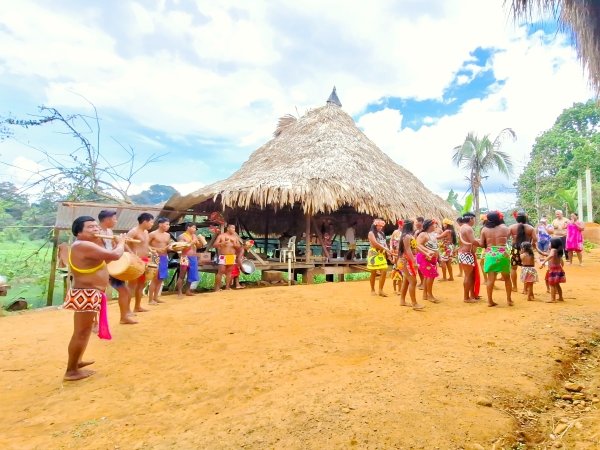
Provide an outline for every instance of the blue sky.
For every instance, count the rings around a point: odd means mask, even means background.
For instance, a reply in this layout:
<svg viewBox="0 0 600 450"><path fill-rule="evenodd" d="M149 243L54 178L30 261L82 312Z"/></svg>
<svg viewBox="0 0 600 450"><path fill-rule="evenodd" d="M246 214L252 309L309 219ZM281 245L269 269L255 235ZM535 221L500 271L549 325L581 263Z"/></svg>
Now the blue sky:
<svg viewBox="0 0 600 450"><path fill-rule="evenodd" d="M505 207L515 200L511 188L536 136L548 128L563 109L592 96L568 36L560 33L552 19L529 25L514 24L500 2L482 2L474 0L384 1L368 8L359 1L247 2L221 1L89 1L62 0L51 3L27 0L0 3L0 116L35 114L39 104L55 107L64 113L91 113L84 96L97 107L101 121L101 151L112 161L123 161L123 152L118 143L135 148L139 161L153 154L164 154L160 162L146 167L133 179L132 194L154 183L171 184L183 193L229 176L259 147L269 140L279 117L288 113L297 115L324 104L335 84L345 111L352 115L360 128L389 156L419 177L431 189L444 197L451 188L462 193L466 186L463 173L449 163L453 147L460 144L468 132L492 135L509 126L517 131L518 141L505 144L518 169L510 180L492 173L485 186L491 207ZM76 144L53 126L38 130L16 130L15 138L0 142L0 160L17 167L0 166L0 178L23 184L29 172L48 166L36 147L58 155L67 154Z"/></svg>

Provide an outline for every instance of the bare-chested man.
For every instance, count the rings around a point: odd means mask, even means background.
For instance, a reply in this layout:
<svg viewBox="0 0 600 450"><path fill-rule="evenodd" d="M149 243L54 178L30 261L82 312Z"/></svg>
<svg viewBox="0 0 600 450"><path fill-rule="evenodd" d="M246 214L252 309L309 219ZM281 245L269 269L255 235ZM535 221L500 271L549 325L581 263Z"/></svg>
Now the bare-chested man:
<svg viewBox="0 0 600 450"><path fill-rule="evenodd" d="M181 299L183 295L183 286L185 278L186 291L184 295L192 296L191 285L194 282L200 281L197 252L198 248L206 247L207 242L203 235L196 235L197 228L196 224L191 222L186 224L186 231L179 236L178 241L189 244L189 246L183 249L180 258L180 271L177 283L178 295Z"/></svg>
<svg viewBox="0 0 600 450"><path fill-rule="evenodd" d="M149 230L154 226L154 215L147 213L143 213L137 218L138 222L138 226L134 227L127 233L127 237L140 241L139 243L128 243L128 245L134 253L138 256L147 264L150 260L149 256L150 252L149 241ZM145 275L143 274L137 279L129 282L129 287L135 297L134 312L144 312L149 311L141 307L141 299L146 282Z"/></svg>
<svg viewBox="0 0 600 450"><path fill-rule="evenodd" d="M474 235L473 227L475 220L475 214L471 213L463 214L462 223L458 231L459 242L458 255L458 262L464 274L463 283L463 300L467 303L473 303L478 300L475 288L477 279L478 271L476 256L476 248L479 244Z"/></svg>
<svg viewBox="0 0 600 450"><path fill-rule="evenodd" d="M131 294L125 281L119 280L109 275L109 285L118 292L118 301L120 312L120 324L134 324L139 323L133 319L133 314L131 310ZM100 228L100 234L108 236L113 236L113 229L117 223L117 212L113 210L101 210L98 217ZM103 239L105 248L112 250L114 243L112 239Z"/></svg>
<svg viewBox="0 0 600 450"><path fill-rule="evenodd" d="M171 235L168 231L170 227L170 220L164 217L157 218L158 229L149 233L149 245L151 249L155 251L159 258L157 275L151 280L148 292L148 304L155 305L164 301L160 300L161 289L164 281L168 276L168 247L172 239Z"/></svg>
<svg viewBox="0 0 600 450"><path fill-rule="evenodd" d="M481 245L485 250L484 272L487 282L486 282L488 306L492 307L498 305L492 300L493 289L497 274L500 273L505 284L507 302L509 306L514 306L511 297L510 264L510 257L506 247L507 242L510 235L509 228L504 224L503 215L498 211L492 211L487 214L487 219L481 233L480 239Z"/></svg>
<svg viewBox="0 0 600 450"><path fill-rule="evenodd" d="M241 245L240 239L235 230L235 225L229 224L227 227L226 232L219 235L216 239L213 245L218 250L218 272L215 281L214 291L219 291L221 288L223 275L225 275L226 279L225 289L229 290L231 285L231 276L232 270L237 260L237 255L240 253Z"/></svg>
<svg viewBox="0 0 600 450"><path fill-rule="evenodd" d="M510 275L513 292L517 292L517 268L522 265L520 254L521 252L521 244L524 242L528 242L532 243L533 248L537 249L537 234L533 226L529 225L527 222L527 213L523 210L519 210L515 216L517 223L513 224L509 227L510 235L512 239L511 258L511 270Z"/></svg>
<svg viewBox="0 0 600 450"><path fill-rule="evenodd" d="M121 235L116 238L116 245L110 250L104 247L102 240L94 236L100 232L100 227L93 217L84 216L76 218L72 225L72 233L77 238L71 247L68 259L73 278L72 286L66 296L63 307L74 311L74 330L68 348L68 363L64 377L65 381L74 381L88 377L95 372L81 368L93 363L93 361L82 361L82 357L88 344L96 314L101 312L99 337L110 339L106 317L106 297L104 291L109 282L109 276L106 262L117 260L123 254L125 236Z"/></svg>

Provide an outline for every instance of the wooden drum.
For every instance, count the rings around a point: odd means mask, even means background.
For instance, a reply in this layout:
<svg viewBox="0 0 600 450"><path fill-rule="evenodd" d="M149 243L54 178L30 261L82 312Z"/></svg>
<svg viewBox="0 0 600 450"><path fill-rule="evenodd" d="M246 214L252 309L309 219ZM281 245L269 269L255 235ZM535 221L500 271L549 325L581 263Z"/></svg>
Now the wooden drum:
<svg viewBox="0 0 600 450"><path fill-rule="evenodd" d="M108 271L111 276L122 281L131 281L136 279L143 275L146 269L145 263L136 255L125 251L120 258L107 264Z"/></svg>
<svg viewBox="0 0 600 450"><path fill-rule="evenodd" d="M146 266L144 274L145 274L146 281L150 281L156 278L158 271L158 265L153 263L148 263Z"/></svg>

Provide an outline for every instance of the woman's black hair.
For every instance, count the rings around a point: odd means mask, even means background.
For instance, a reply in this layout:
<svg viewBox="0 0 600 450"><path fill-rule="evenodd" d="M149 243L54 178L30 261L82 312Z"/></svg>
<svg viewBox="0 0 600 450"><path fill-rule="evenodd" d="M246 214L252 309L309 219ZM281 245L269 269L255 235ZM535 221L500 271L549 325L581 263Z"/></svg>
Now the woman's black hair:
<svg viewBox="0 0 600 450"><path fill-rule="evenodd" d="M533 257L534 256L533 247L531 243L532 242L527 241L520 243L520 250L528 254Z"/></svg>
<svg viewBox="0 0 600 450"><path fill-rule="evenodd" d="M436 222L435 221L434 219L428 219L423 222L423 231L427 232L427 229Z"/></svg>
<svg viewBox="0 0 600 450"><path fill-rule="evenodd" d="M562 239L557 237L558 238L552 238L550 242L550 247L551 249L555 249L559 258L562 258L564 254L564 251Z"/></svg>
<svg viewBox="0 0 600 450"><path fill-rule="evenodd" d="M525 211L521 210L517 214L515 218L517 223L519 224L515 241L515 247L520 249L521 244L526 240L525 225L527 222L527 215Z"/></svg>
<svg viewBox="0 0 600 450"><path fill-rule="evenodd" d="M404 238L406 235L413 234L414 232L414 222L409 219L404 222L402 229L399 246L399 254L403 254L404 252Z"/></svg>
<svg viewBox="0 0 600 450"><path fill-rule="evenodd" d="M485 222L484 226L488 228L494 228L497 226L505 223L503 219L501 217L500 212L496 211L492 211L492 212L487 213L487 219Z"/></svg>
<svg viewBox="0 0 600 450"><path fill-rule="evenodd" d="M447 225L443 225L443 230L450 230L451 232L451 240L453 245L457 245L458 241L455 229L453 225L451 224L445 224Z"/></svg>
<svg viewBox="0 0 600 450"><path fill-rule="evenodd" d="M80 216L73 221L71 231L72 229L72 233L76 238L79 233L83 231L84 225L86 222L90 222L90 221L94 222L95 220L93 217L89 216Z"/></svg>

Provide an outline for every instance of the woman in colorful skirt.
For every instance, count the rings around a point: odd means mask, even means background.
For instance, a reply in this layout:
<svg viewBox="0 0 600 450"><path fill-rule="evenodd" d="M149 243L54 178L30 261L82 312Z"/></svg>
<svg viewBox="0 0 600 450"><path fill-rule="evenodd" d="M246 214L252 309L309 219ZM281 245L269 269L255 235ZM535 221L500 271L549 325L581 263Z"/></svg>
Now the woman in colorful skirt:
<svg viewBox="0 0 600 450"><path fill-rule="evenodd" d="M438 276L437 263L438 265L439 254L437 238L435 231L436 221L433 219L424 220L423 231L417 236L417 248L418 252L416 258L419 272L422 274L424 279L423 300L428 300L434 303L439 303L439 300L433 296L432 289L434 281Z"/></svg>
<svg viewBox="0 0 600 450"><path fill-rule="evenodd" d="M367 269L371 272L370 279L371 295L377 296L388 297L383 291L388 265L387 258L391 257L391 253L387 246L386 237L383 231L385 223L382 219L375 219L368 235L370 246L367 257ZM375 281L378 274L380 275L379 286L379 293L375 292Z"/></svg>
<svg viewBox="0 0 600 450"><path fill-rule="evenodd" d="M551 299L547 302L554 303L564 301L561 284L566 282L566 276L564 270L564 264L563 259L564 253L562 241L560 237L551 239L550 250L548 256L543 260L541 262L540 268L543 268L544 264L548 261L548 270L545 277L547 283L550 287ZM558 293L558 301L556 298Z"/></svg>
<svg viewBox="0 0 600 450"><path fill-rule="evenodd" d="M584 229L584 224L578 220L578 214L574 213L571 213L567 226L566 247L567 255L567 259L571 265L572 264L573 258L573 251L577 254L579 265L582 265L583 237L582 233Z"/></svg>
<svg viewBox="0 0 600 450"><path fill-rule="evenodd" d="M399 255L398 262L402 267L403 279L401 293L401 306L412 306L413 310L420 311L424 309L424 306L417 303L416 298L417 268L415 254L417 247L417 243L414 234L414 222L408 219L403 225L399 248ZM406 295L408 291L411 299L411 305L406 303Z"/></svg>

